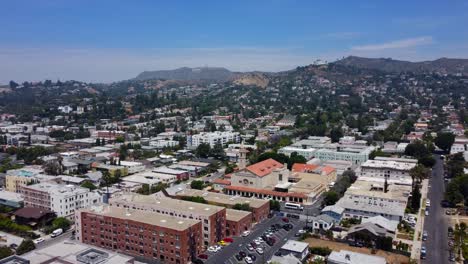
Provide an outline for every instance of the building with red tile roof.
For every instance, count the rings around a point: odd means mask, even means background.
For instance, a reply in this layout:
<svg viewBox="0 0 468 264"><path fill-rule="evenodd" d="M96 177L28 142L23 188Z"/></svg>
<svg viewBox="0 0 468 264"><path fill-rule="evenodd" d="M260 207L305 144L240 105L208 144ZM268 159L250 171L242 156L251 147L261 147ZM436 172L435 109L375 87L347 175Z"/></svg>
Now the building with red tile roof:
<svg viewBox="0 0 468 264"><path fill-rule="evenodd" d="M284 167L283 164L282 164L271 158L266 160L265 160L246 167L246 169L254 174L259 177L263 177L271 173L276 169L280 169Z"/></svg>
<svg viewBox="0 0 468 264"><path fill-rule="evenodd" d="M253 188L263 189L267 188L272 189L276 185L283 182L287 182L290 172L284 165L280 163L273 159L268 159L263 161L253 164L245 168L235 172L231 176L231 185L236 186L241 186Z"/></svg>

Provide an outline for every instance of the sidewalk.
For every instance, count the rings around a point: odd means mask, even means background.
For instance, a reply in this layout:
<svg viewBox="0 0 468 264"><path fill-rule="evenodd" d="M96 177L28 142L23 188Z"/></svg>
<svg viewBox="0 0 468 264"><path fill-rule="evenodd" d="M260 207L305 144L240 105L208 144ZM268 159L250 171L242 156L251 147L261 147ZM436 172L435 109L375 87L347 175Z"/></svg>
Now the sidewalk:
<svg viewBox="0 0 468 264"><path fill-rule="evenodd" d="M411 259L417 260L419 264L420 262L420 254L422 243L421 237L424 230L424 221L425 215L423 212L421 215L421 210L424 210L426 206L424 202L427 198L428 190L428 179L422 180L421 193L420 209L418 213L417 223L416 223L413 241L413 244L411 254Z"/></svg>

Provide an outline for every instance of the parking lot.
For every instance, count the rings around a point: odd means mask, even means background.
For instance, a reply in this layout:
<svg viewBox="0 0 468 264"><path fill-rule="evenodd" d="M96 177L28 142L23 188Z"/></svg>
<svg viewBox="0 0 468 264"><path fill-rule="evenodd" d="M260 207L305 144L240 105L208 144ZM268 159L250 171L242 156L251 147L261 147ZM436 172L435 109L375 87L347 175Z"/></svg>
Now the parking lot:
<svg viewBox="0 0 468 264"><path fill-rule="evenodd" d="M264 263L273 256L274 253L278 251L287 240L293 238L297 231L304 227L305 223L294 219L289 219L289 224L290 222L293 226L292 230L287 231L281 227L286 223L282 221L282 217L276 216L256 225L248 236L244 237L235 237L233 243L224 247L219 251L215 253L211 252L206 252L208 258L204 263L226 263L230 264L239 263L247 263L244 257L238 260L236 257L240 252L244 252L247 256L252 258L252 263ZM271 236L275 241L273 245L268 245L265 241L255 245L258 248L249 250L248 247L250 243L262 236L266 230L276 224L281 226L276 232L272 232ZM257 250L259 248L261 248L260 252L263 251L263 253L259 253Z"/></svg>

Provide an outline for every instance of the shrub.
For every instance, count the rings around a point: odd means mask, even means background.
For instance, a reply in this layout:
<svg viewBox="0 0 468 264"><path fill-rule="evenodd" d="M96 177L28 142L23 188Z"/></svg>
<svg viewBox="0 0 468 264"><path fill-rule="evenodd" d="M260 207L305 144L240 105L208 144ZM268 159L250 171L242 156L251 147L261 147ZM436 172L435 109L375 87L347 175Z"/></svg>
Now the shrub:
<svg viewBox="0 0 468 264"><path fill-rule="evenodd" d="M332 251L329 247L310 247L310 253L311 253L315 255L326 256L330 255Z"/></svg>

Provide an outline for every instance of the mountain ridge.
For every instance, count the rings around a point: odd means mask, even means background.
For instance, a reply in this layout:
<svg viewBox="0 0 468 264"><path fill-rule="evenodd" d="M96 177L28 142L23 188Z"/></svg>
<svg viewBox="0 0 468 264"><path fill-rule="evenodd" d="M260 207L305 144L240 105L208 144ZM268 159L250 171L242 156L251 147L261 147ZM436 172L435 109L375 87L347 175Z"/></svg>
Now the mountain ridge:
<svg viewBox="0 0 468 264"><path fill-rule="evenodd" d="M357 68L372 69L380 70L386 72L410 72L419 73L438 72L448 74L455 74L459 73L464 75L468 75L468 59L454 58L449 58L443 57L439 59L415 62L401 60L397 60L389 58L369 58L354 56L350 56L334 62L333 63L341 65L357 67Z"/></svg>

